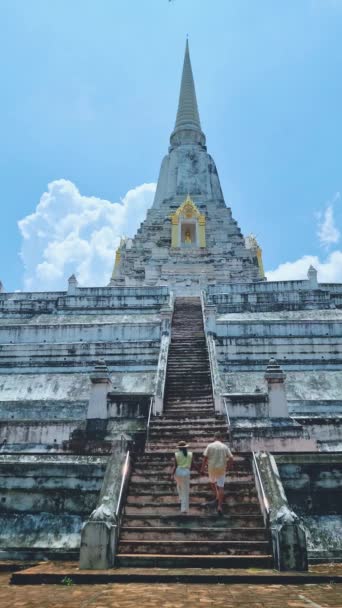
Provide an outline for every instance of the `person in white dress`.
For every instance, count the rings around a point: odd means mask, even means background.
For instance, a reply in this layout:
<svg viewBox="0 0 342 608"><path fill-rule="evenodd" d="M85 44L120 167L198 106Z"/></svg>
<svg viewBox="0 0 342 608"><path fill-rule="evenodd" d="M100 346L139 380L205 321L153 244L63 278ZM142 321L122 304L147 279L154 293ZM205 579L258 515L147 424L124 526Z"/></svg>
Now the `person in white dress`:
<svg viewBox="0 0 342 608"><path fill-rule="evenodd" d="M192 452L188 451L188 444L184 441L180 441L177 446L177 452L176 450L171 476L176 480L178 494L180 502L181 513L187 514L189 510L190 478L190 474L192 466L192 460L193 456Z"/></svg>

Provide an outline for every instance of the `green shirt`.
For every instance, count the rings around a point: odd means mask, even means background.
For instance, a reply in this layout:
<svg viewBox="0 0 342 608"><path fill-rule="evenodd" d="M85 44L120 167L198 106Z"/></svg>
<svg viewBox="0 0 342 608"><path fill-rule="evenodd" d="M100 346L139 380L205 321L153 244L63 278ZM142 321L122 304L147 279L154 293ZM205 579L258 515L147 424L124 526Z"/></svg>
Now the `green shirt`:
<svg viewBox="0 0 342 608"><path fill-rule="evenodd" d="M182 468L186 468L190 469L192 461L192 452L188 452L186 457L182 451L177 451L175 454L176 462L178 467Z"/></svg>

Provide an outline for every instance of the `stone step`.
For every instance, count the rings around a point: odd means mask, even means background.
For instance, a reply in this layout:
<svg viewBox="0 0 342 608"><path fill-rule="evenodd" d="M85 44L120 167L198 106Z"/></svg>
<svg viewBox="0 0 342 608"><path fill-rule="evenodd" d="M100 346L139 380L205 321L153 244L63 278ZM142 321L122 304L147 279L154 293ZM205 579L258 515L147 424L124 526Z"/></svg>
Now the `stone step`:
<svg viewBox="0 0 342 608"><path fill-rule="evenodd" d="M183 396L182 394L178 394L174 396L169 396L169 400L176 403L185 404L189 404L189 407L195 403L203 407L207 404L213 405L212 394L211 392L210 392L204 394L203 392L199 395L196 395L196 398L193 398L192 395ZM164 396L167 397L167 395Z"/></svg>
<svg viewBox="0 0 342 608"><path fill-rule="evenodd" d="M197 404L200 407L204 408L209 406L213 408L213 402L212 393L207 392L209 393L205 394L196 395L196 399L191 395L184 396L179 394L174 396L169 395L165 394L165 400L167 397L169 402L176 405L182 405L184 408L187 404L190 408L191 407Z"/></svg>
<svg viewBox="0 0 342 608"><path fill-rule="evenodd" d="M160 483L169 481L174 462L174 458L171 457L167 463L158 463L154 466L151 466L150 463L134 468L131 478L131 484L134 475L136 479L141 478L148 480L153 477L159 481ZM242 484L251 483L254 487L254 478L252 472L249 468L241 466L241 467L230 470L226 478L226 486L229 487L241 486ZM191 473L191 483L199 483L203 485L209 484L208 478L199 474L195 469ZM195 461L195 466L196 466L201 464L202 458Z"/></svg>
<svg viewBox="0 0 342 608"><path fill-rule="evenodd" d="M170 484L173 482L167 472L156 471L152 466L149 470L143 471L141 475L134 470L131 477L130 484L139 483ZM245 482L254 482L254 478L251 471L247 469L240 469L235 470L231 469L227 477L227 485L236 482L241 483L242 479ZM190 485L196 484L196 486L204 487L209 485L209 479L205 476L200 476L194 472L191 474Z"/></svg>
<svg viewBox="0 0 342 608"><path fill-rule="evenodd" d="M194 404L203 402L211 400L211 403L213 407L213 399L211 390L206 388L205 390L200 388L191 391L185 390L177 390L172 387L167 387L165 393L165 404L166 406L177 401L181 403L185 401L188 401Z"/></svg>
<svg viewBox="0 0 342 608"><path fill-rule="evenodd" d="M202 441L209 443L212 441L215 432L220 432L225 438L226 434L226 428L223 426L217 426L202 428L193 426L192 430L188 425L183 427L173 429L172 427L154 427L150 429L149 440L151 442L158 443L171 440L176 448L178 441L183 440L187 441L190 444L194 442Z"/></svg>
<svg viewBox="0 0 342 608"><path fill-rule="evenodd" d="M164 409L163 416L171 420L191 420L196 421L196 419L208 419L210 418L219 420L219 414L215 415L213 406L209 407L199 406L194 403L194 407L190 406L184 406L174 405L167 402Z"/></svg>
<svg viewBox="0 0 342 608"><path fill-rule="evenodd" d="M187 395L193 401L194 397L198 397L207 398L212 395L211 388L211 384L207 382L197 382L193 384L185 380L183 383L178 382L178 384L176 380L169 383L167 380L165 391L167 396L173 396L184 399L184 396Z"/></svg>
<svg viewBox="0 0 342 608"><path fill-rule="evenodd" d="M242 514L236 515L233 513L228 516L222 517L218 517L217 513L212 510L207 509L203 509L201 514L191 514L185 515L178 513L171 515L162 515L141 513L137 515L125 514L123 518L123 525L128 526L133 526L162 527L169 526L173 527L177 526L181 528L203 527L228 528L262 528L264 524L262 516L260 514Z"/></svg>
<svg viewBox="0 0 342 608"><path fill-rule="evenodd" d="M178 498L176 482L168 484L161 484L157 485L153 482L139 483L137 482L131 486L127 499L127 504L152 504L154 499L160 504L166 505L169 504L178 504ZM257 494L247 488L246 490L242 489L229 492L226 492L225 503L227 506L249 503L253 504L259 504ZM207 502L212 500L213 496L209 485L203 486L192 484L190 490L190 503L196 505L202 505Z"/></svg>
<svg viewBox="0 0 342 608"><path fill-rule="evenodd" d="M173 393L177 387L177 396L181 396L184 392L187 393L203 396L210 394L211 388L211 382L207 378L199 379L193 381L189 376L190 371L188 374L184 374L184 378L180 375L176 378L167 379L166 384L166 393Z"/></svg>
<svg viewBox="0 0 342 608"><path fill-rule="evenodd" d="M177 333L172 336L172 340L170 346L173 350L182 352L186 351L193 352L197 352L201 354L207 353L207 346L205 338L201 337L201 332L197 330L193 334L187 330L187 332L179 330ZM194 351L191 350L193 345Z"/></svg>
<svg viewBox="0 0 342 608"><path fill-rule="evenodd" d="M167 492L155 492L148 494L139 491L136 495L131 491L126 500L126 504L131 506L139 504L144 505L144 504L169 505L175 505L179 506L179 500L176 491L172 494ZM231 493L225 497L225 505L231 506L248 503L251 504L259 504L257 494L239 491L241 492ZM212 494L209 489L205 492L197 492L194 494L190 495L190 505L203 506L203 504L212 500Z"/></svg>
<svg viewBox="0 0 342 608"><path fill-rule="evenodd" d="M166 383L166 392L169 388L173 390L178 387L178 394L179 396L183 394L183 392L192 393L197 395L201 392L211 389L211 381L209 377L204 377L199 376L196 378L189 377L191 373L191 371L184 370L184 372L180 373L177 377L167 378ZM206 391L203 396L207 394Z"/></svg>
<svg viewBox="0 0 342 608"><path fill-rule="evenodd" d="M172 383L168 383L165 388L165 393L166 399L172 397L185 400L188 399L193 401L199 398L204 398L208 399L212 397L211 386L207 384L196 383L196 385L182 385L176 382Z"/></svg>
<svg viewBox="0 0 342 608"><path fill-rule="evenodd" d="M161 466L151 467L151 471L148 472L142 469L135 469L132 475L130 483L139 483L144 480L148 483L152 483L152 479L156 480L156 483L162 484L169 483L174 483L171 479L171 466L174 460L170 458L170 466L165 467ZM255 486L254 477L250 470L242 468L233 472L230 471L226 478L225 487L229 489L232 488L232 489L247 485ZM206 487L210 486L208 478L204 476L199 475L197 471L192 471L191 474L190 485L195 484L199 485L202 490Z"/></svg>
<svg viewBox="0 0 342 608"><path fill-rule="evenodd" d="M166 461L160 461L154 465L147 461L142 462L140 467L134 467L130 483L133 481L133 475L135 479L141 478L149 480L153 477L158 480L159 483L165 483L171 480L171 471L174 464L174 457L173 455ZM226 486L248 483L254 484L254 476L252 471L249 467L241 466L229 470L226 477ZM200 475L196 469L191 472L191 483L201 483L204 487L207 483L209 486L209 481L206 475ZM202 456L196 460L195 455L194 460L194 466L196 467L202 463Z"/></svg>
<svg viewBox="0 0 342 608"><path fill-rule="evenodd" d="M207 392L209 393L197 395L195 399L192 395L184 396L179 394L171 397L172 396L165 395L166 399L168 396L168 401L177 405L181 404L183 406L187 405L192 406L196 404L199 406L204 407L209 405L213 408L213 402L212 393Z"/></svg>
<svg viewBox="0 0 342 608"><path fill-rule="evenodd" d="M177 419L174 417L172 418L168 415L174 413L173 411L166 411L161 418L151 418L150 424L150 428L158 426L165 427L172 426L175 430L180 427L196 426L197 429L204 428L225 427L227 430L227 421L222 417L216 417L214 415L198 416L202 412L197 412L197 408L193 413L198 414L195 416L191 415L188 420L186 416L188 412L182 408L182 415Z"/></svg>
<svg viewBox="0 0 342 608"><path fill-rule="evenodd" d="M148 449L151 454L154 451L160 452L161 451L168 451L173 454L176 447L177 441L168 440L164 439L164 441L160 442L156 442L156 441L148 443ZM197 453L203 453L208 444L209 440L205 441L200 440L198 441L192 440L189 443L189 447L190 451Z"/></svg>
<svg viewBox="0 0 342 608"><path fill-rule="evenodd" d="M189 353L185 353L181 356L176 356L173 354L171 352L168 359L167 372L175 371L180 373L186 369L192 372L197 376L203 373L207 373L210 371L209 364L209 359L203 357L195 356L190 355Z"/></svg>
<svg viewBox="0 0 342 608"><path fill-rule="evenodd" d="M165 394L164 405L164 409L165 413L169 408L178 408L185 413L189 413L190 414L198 410L199 412L203 411L208 413L209 416L214 414L214 405L212 393L208 393L194 396L192 395L169 395Z"/></svg>
<svg viewBox="0 0 342 608"><path fill-rule="evenodd" d="M171 476L171 467L161 467L156 467L147 472L146 470L140 469L134 470L130 482L130 487L135 487L131 484L139 483L140 484L144 483L149 484L159 484L155 487L160 489L167 489L160 486L162 485L175 483L174 479ZM240 488L249 486L254 488L255 484L254 477L251 471L246 469L242 469L229 473L226 478L225 486L228 492L236 490ZM206 488L210 487L209 479L207 477L199 475L197 471L191 471L190 486L196 485L198 491L206 491ZM172 459L170 459L170 466L172 463Z"/></svg>
<svg viewBox="0 0 342 608"><path fill-rule="evenodd" d="M146 482L146 485L139 488L139 492L134 492L135 486L130 486L131 490L129 496L134 496L139 499L140 495L144 500L148 500L148 496L162 497L174 497L177 495L176 486L176 482L172 482L173 486L159 486L153 491ZM256 497L257 495L255 488L255 484L252 481L248 482L235 482L237 481L226 484L226 502L231 497L236 499L236 497ZM193 482L191 486L191 499L198 502L202 502L208 494L211 496L211 489L209 484L198 485L200 486L195 493L194 490L194 486L195 482Z"/></svg>
<svg viewBox="0 0 342 608"><path fill-rule="evenodd" d="M209 357L207 351L203 349L197 349L189 345L189 348L187 349L182 346L177 347L170 345L168 353L168 367L170 363L171 364L176 365L179 360L185 360L189 364L191 363L195 365L200 364L209 364Z"/></svg>
<svg viewBox="0 0 342 608"><path fill-rule="evenodd" d="M152 418L150 424L150 428L155 425L162 427L176 426L181 425L185 428L189 427L196 428L208 427L212 425L212 423L223 426L227 431L227 426L226 421L220 418L216 418L213 416L212 418L204 417L200 415L196 416L187 417L183 417L179 419L174 415L170 415L168 414L156 419Z"/></svg>
<svg viewBox="0 0 342 608"><path fill-rule="evenodd" d="M239 541L252 540L256 542L269 540L267 531L263 528L226 528L202 527L198 528L160 527L156 527L150 528L145 526L141 527L126 526L122 526L120 536L120 540L160 540L165 537L169 540L189 541L204 540L231 541Z"/></svg>
<svg viewBox="0 0 342 608"><path fill-rule="evenodd" d="M173 456L176 449L170 450L163 450L157 454L155 452L145 451L139 458L136 462L136 464L148 464L149 467L153 466L153 463L163 462L170 463L170 455ZM234 455L234 467L244 463L246 467L248 467L251 472L252 468L251 461L248 456L244 456L240 453Z"/></svg>
<svg viewBox="0 0 342 608"><path fill-rule="evenodd" d="M154 501L154 502L141 504L137 503L131 504L126 504L125 509L125 513L129 515L138 515L142 513L146 515L175 515L180 512L179 505L173 504L172 503L156 505ZM224 516L237 515L243 515L247 514L252 515L256 515L260 514L260 508L259 504L243 503L236 503L232 505L223 504L223 510ZM201 515L206 508L207 507L202 507L197 504L191 504L191 515Z"/></svg>
<svg viewBox="0 0 342 608"><path fill-rule="evenodd" d="M170 366L177 369L178 365L178 361L181 359L185 359L189 367L192 365L197 366L203 366L209 365L209 357L207 352L205 351L200 352L195 350L192 348L186 351L178 349L172 348L170 345L168 357L167 370Z"/></svg>
<svg viewBox="0 0 342 608"><path fill-rule="evenodd" d="M171 387L165 389L165 405L167 408L170 404L174 405L181 404L185 401L189 401L196 405L196 403L199 405L206 401L210 403L210 400L213 408L214 406L213 396L210 390L202 390L190 391L184 390L180 391L179 389L175 390Z"/></svg>
<svg viewBox="0 0 342 608"><path fill-rule="evenodd" d="M182 414L186 414L190 415L198 413L203 413L210 417L215 414L212 394L208 394L204 396L200 395L195 397L191 395L182 396L176 395L177 396L165 395L164 406L164 413L166 414L179 412Z"/></svg>
<svg viewBox="0 0 342 608"><path fill-rule="evenodd" d="M161 475L166 477L170 475L173 467L174 459L173 454L166 460L157 460L152 462L146 460L140 461L134 465L133 474L140 475L138 474L147 475ZM249 475L252 476L252 469L247 463L237 463L235 460L233 466L229 471L227 478L227 484L235 483L232 480L234 476L240 478L241 474ZM191 478L208 480L206 476L201 476L195 469L191 473ZM193 459L195 466L201 464L202 460L202 456L195 455ZM241 483L240 479L236 483L240 483Z"/></svg>
<svg viewBox="0 0 342 608"><path fill-rule="evenodd" d="M182 369L182 371L177 373L171 374L167 374L166 382L166 386L173 385L177 382L180 389L196 389L197 386L203 387L206 386L211 386L211 379L210 375L206 372L202 372L195 376L190 369Z"/></svg>
<svg viewBox="0 0 342 608"><path fill-rule="evenodd" d="M226 420L222 417L209 416L205 417L201 416L194 417L193 414L189 420L189 424L196 426L204 426L214 424L221 424L226 425ZM187 423L187 419L183 418L175 421L175 418L176 417L164 414L162 416L156 417L152 417L150 422L150 426L154 425L158 425L165 426L182 424L182 425Z"/></svg>
<svg viewBox="0 0 342 608"><path fill-rule="evenodd" d="M175 454L176 448L174 448L172 452L163 457L163 453L160 454L155 452L146 452L134 463L133 473L136 474L141 470L144 474L167 475L171 468L175 460ZM246 475L252 475L252 470L251 465L248 461L242 460L238 460L235 454L235 459L227 474L229 479L233 479L234 475L239 476L243 473ZM193 460L195 467L201 464L203 459L203 455L196 453L193 456ZM200 476L197 470L195 468L191 473L191 477L201 477L201 479L207 479L206 475Z"/></svg>
<svg viewBox="0 0 342 608"><path fill-rule="evenodd" d="M208 393L207 395L194 397L191 395L177 396L165 395L164 406L164 413L167 415L174 413L179 413L182 415L190 415L200 413L204 414L207 416L214 416L214 404L212 395Z"/></svg>
<svg viewBox="0 0 342 608"><path fill-rule="evenodd" d="M170 554L177 555L249 555L264 555L270 552L270 545L269 541L254 541L250 540L240 541L209 540L205 539L197 540L188 540L174 541L164 538L160 540L120 540L118 554L130 554L134 553L143 554L156 553L160 555Z"/></svg>
<svg viewBox="0 0 342 608"><path fill-rule="evenodd" d="M190 364L188 360L184 361L177 361L177 365L172 366L167 368L167 376L166 381L177 378L182 382L194 383L199 381L204 378L210 383L211 381L211 377L210 372L208 368L209 364L204 365Z"/></svg>
<svg viewBox="0 0 342 608"><path fill-rule="evenodd" d="M220 431L227 432L227 425L225 421L215 420L205 422L207 423L193 421L191 420L187 421L181 418L180 422L167 420L158 422L153 420L150 424L150 431L154 432L159 431L162 433L173 432L177 432L188 431L192 430L195 432L206 432L206 434L212 436L216 431Z"/></svg>
<svg viewBox="0 0 342 608"><path fill-rule="evenodd" d="M207 365L209 365L209 357L206 355L191 355L188 353L184 353L184 357L180 357L184 360L186 357L185 365L191 370L194 366L198 372L200 367L207 370ZM176 354L169 351L169 355L167 365L167 369L179 370L179 366L178 357Z"/></svg>
<svg viewBox="0 0 342 608"><path fill-rule="evenodd" d="M204 418L209 418L211 415L213 420L215 420L214 412L209 410L200 410L195 406L191 411L185 410L181 407L173 405L172 406L168 405L170 406L165 407L164 414L167 419L172 423L179 421L180 423L184 422L193 421L195 422ZM216 420L220 421L220 419L216 419Z"/></svg>
<svg viewBox="0 0 342 608"><path fill-rule="evenodd" d="M180 569L187 568L244 568L262 569L273 568L273 560L270 554L262 555L242 555L228 556L208 555L204 556L196 555L187 556L175 555L166 555L154 554L144 555L120 554L117 559L117 566L120 568L128 567L135 568L176 568Z"/></svg>
<svg viewBox="0 0 342 608"><path fill-rule="evenodd" d="M188 441L203 439L209 443L213 437L214 433L219 431L225 434L226 428L222 425L212 425L211 427L199 428L187 426L184 425L178 428L157 426L150 427L150 441L176 438L174 439L182 439Z"/></svg>

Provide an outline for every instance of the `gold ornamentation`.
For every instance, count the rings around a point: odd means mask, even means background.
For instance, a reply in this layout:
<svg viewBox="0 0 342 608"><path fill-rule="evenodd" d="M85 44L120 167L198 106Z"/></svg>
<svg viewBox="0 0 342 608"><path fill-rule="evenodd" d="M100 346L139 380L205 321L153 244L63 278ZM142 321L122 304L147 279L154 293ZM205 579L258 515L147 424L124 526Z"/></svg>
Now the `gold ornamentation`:
<svg viewBox="0 0 342 608"><path fill-rule="evenodd" d="M194 202L192 200L189 194L188 194L185 200L171 216L170 215L172 226L171 247L179 247L180 245L179 239L180 237L178 229L179 222L183 219L195 219L198 223L198 240L200 248L206 248L205 229L206 219L205 215L200 213ZM187 240L187 232L184 239L186 243L192 243L190 232Z"/></svg>

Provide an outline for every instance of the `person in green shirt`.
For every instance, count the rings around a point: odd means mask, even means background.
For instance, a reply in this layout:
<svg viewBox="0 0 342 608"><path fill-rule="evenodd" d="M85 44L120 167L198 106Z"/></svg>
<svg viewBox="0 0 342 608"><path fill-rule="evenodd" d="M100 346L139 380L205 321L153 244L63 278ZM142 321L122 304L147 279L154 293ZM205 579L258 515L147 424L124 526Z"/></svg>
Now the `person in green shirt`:
<svg viewBox="0 0 342 608"><path fill-rule="evenodd" d="M180 441L177 446L177 450L175 453L175 457L171 476L175 479L180 502L181 513L187 514L189 510L190 477L190 473L192 465L192 459L193 455L192 452L188 451L188 446L185 441Z"/></svg>

